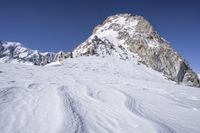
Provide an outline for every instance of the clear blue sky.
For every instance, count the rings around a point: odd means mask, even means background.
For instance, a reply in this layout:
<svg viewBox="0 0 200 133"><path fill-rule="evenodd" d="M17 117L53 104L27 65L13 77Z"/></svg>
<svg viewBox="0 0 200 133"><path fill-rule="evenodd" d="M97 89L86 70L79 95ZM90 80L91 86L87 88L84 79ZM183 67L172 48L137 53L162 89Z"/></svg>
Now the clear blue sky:
<svg viewBox="0 0 200 133"><path fill-rule="evenodd" d="M41 51L57 51L61 50L70 51L86 39L87 39L95 26L103 22L106 17L119 13L130 13L144 16L148 20L149 20L162 37L169 41L174 48L187 60L196 71L200 72L200 0L0 0L0 40L17 41L21 42L26 46L33 49L37 49Z"/></svg>

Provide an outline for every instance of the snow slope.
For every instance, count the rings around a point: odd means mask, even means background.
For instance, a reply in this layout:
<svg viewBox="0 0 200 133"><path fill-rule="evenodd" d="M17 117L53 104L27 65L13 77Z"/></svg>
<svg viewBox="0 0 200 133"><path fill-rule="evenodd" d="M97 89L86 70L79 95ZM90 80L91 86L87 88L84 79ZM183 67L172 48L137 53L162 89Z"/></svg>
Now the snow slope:
<svg viewBox="0 0 200 133"><path fill-rule="evenodd" d="M134 133L200 133L200 89L175 84L175 82L166 80L160 73L153 70L142 65L137 64L134 60L130 61L126 61L110 56L103 58L91 56L89 57L82 57L65 60L61 65L52 65L43 67L39 66L35 66L8 64L0 63L0 132L3 133Z"/></svg>

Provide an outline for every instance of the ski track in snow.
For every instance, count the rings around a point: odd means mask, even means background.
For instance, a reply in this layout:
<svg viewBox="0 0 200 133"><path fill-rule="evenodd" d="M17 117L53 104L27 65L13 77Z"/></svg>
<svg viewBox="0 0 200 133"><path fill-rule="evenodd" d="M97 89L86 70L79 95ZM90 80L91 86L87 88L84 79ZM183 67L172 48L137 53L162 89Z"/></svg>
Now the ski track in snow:
<svg viewBox="0 0 200 133"><path fill-rule="evenodd" d="M66 60L61 66L48 66L44 67L8 64L0 64L0 133L133 133L200 133L200 89L179 85L166 80L161 74L141 65L139 66L131 62L127 62L120 60L109 58L96 59L96 57L83 57L79 58Z"/></svg>

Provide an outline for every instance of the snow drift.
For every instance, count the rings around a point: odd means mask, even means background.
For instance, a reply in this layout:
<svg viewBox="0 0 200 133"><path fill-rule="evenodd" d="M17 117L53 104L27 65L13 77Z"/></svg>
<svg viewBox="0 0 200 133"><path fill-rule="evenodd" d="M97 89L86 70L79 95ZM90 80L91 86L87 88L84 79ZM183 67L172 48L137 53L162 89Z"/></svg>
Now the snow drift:
<svg viewBox="0 0 200 133"><path fill-rule="evenodd" d="M178 85L174 82L166 80L162 74L143 65L139 65L135 60L125 61L115 57L106 57L104 58L92 56L94 57L84 57L69 59L63 62L61 66L50 66L46 67L25 65L5 64L0 64L0 132L5 133L133 133L200 133L200 92L199 88L187 87L183 85Z"/></svg>

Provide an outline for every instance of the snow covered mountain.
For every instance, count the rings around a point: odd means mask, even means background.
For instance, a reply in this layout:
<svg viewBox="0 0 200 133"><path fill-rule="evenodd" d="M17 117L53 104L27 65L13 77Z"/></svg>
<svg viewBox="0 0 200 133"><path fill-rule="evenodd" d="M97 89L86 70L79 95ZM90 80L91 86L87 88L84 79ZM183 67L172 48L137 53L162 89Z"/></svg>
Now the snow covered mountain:
<svg viewBox="0 0 200 133"><path fill-rule="evenodd" d="M132 16L129 14L117 14L117 15L109 17L104 21L102 25L97 26L94 30L92 35L84 42L77 47L73 52L73 56L93 55L102 56L113 55L125 60L129 60L133 58L137 58L139 62L144 64L152 68L157 71L161 72L167 77L171 80L175 81L178 83L182 82L188 85L200 87L200 81L196 73L191 69L189 65L170 45L167 41L160 37L151 24L141 16Z"/></svg>
<svg viewBox="0 0 200 133"><path fill-rule="evenodd" d="M21 43L15 42L0 41L0 62L9 63L21 63L26 64L41 65L45 65L52 62L58 61L68 58L72 57L70 52L65 52L61 51L57 53L49 52L47 52L43 53L36 50L32 50L24 47L23 46Z"/></svg>
<svg viewBox="0 0 200 133"><path fill-rule="evenodd" d="M197 74L191 69L186 61L170 46L168 42L159 36L147 20L140 16L132 16L128 14L118 14L107 18L103 24L96 27L90 37L76 48L73 52L62 52L56 53L48 52L44 53L23 47L20 43L0 41L0 133L134 133L200 133L200 98L199 79ZM176 84L181 82L185 84ZM184 86L186 84L191 86Z"/></svg>
<svg viewBox="0 0 200 133"><path fill-rule="evenodd" d="M161 72L169 79L178 83L182 82L187 85L198 87L200 87L200 81L197 74L191 69L189 65L170 45L167 41L160 37L151 24L141 16L132 16L129 14L116 14L118 15L111 16L106 19L102 25L98 25L94 30L92 35L84 42L77 47L73 52L62 52L56 53L50 52L42 53L36 50L32 50L24 47L19 43L12 42L0 41L0 62L23 63L38 65L44 65L65 59L74 57L94 55L103 57L108 56L115 56L126 61L136 58L138 62L144 64L148 67L150 67L155 70Z"/></svg>

